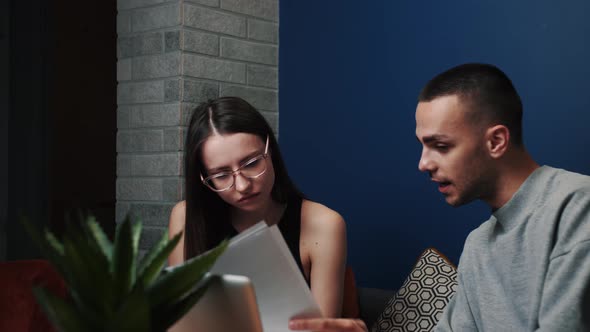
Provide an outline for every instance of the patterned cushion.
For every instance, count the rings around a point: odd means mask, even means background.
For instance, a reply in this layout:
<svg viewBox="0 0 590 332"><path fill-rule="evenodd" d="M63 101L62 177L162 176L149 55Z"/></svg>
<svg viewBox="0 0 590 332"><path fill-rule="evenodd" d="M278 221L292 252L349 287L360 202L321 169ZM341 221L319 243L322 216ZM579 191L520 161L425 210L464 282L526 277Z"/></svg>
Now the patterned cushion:
<svg viewBox="0 0 590 332"><path fill-rule="evenodd" d="M423 252L418 261L400 289L390 300L377 321L373 324L371 332L417 331L424 332L433 330L447 304L456 291L457 282L456 278L457 274L455 266L435 249L429 248Z"/></svg>

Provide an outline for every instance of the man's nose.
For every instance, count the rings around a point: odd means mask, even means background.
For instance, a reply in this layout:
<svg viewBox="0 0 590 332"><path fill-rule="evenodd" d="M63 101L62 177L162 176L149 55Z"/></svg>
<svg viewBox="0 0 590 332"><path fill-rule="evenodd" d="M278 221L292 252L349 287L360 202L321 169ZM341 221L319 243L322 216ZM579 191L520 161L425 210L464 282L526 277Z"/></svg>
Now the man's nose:
<svg viewBox="0 0 590 332"><path fill-rule="evenodd" d="M431 158L429 157L427 149L423 149L419 162L418 167L419 170L423 172L432 172L435 168L435 164Z"/></svg>

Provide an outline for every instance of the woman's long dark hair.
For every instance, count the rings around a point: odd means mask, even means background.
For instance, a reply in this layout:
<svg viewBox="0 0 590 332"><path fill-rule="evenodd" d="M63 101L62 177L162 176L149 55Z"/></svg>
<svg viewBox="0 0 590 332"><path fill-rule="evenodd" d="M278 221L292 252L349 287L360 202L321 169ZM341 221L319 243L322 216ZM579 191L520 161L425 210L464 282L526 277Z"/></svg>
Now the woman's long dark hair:
<svg viewBox="0 0 590 332"><path fill-rule="evenodd" d="M185 260L198 255L212 248L232 233L230 206L201 182L200 175L205 173L201 158L202 145L209 136L216 132L222 135L237 133L247 133L257 135L263 142L269 137L269 149L275 173L275 179L271 194L272 199L280 203L286 203L288 198L295 196L303 197L289 177L276 140L271 128L263 116L245 100L237 97L223 97L200 104L194 111L190 121L186 139L184 168L185 174L186 211L185 224Z"/></svg>

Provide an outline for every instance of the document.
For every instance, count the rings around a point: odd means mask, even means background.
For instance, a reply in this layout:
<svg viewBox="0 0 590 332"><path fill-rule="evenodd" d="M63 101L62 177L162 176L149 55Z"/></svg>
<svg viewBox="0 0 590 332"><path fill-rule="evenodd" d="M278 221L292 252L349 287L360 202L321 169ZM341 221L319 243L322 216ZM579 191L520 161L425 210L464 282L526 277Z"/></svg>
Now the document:
<svg viewBox="0 0 590 332"><path fill-rule="evenodd" d="M264 332L289 332L288 322L291 318L302 317L322 317L319 307L313 298L311 292L288 247L277 226L269 226L262 221L232 238L227 249L216 261L210 272L214 274L230 274L247 276L253 283Z"/></svg>

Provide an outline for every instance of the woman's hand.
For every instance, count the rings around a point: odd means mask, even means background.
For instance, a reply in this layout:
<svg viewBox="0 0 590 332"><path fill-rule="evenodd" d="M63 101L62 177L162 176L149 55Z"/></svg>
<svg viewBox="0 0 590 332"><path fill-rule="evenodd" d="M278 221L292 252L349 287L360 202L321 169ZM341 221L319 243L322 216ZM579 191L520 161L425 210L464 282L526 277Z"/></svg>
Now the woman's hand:
<svg viewBox="0 0 590 332"><path fill-rule="evenodd" d="M362 320L358 319L325 318L313 318L311 319L294 319L289 322L289 328L292 330L310 330L318 332L369 332L365 324Z"/></svg>

